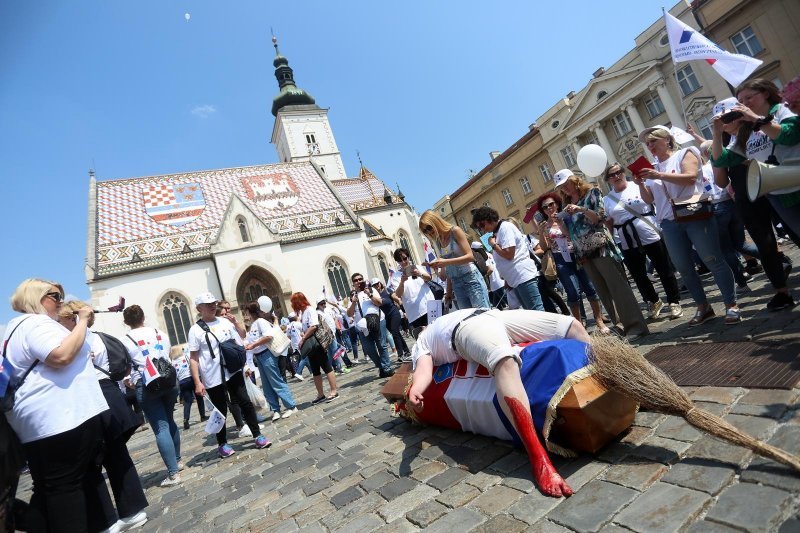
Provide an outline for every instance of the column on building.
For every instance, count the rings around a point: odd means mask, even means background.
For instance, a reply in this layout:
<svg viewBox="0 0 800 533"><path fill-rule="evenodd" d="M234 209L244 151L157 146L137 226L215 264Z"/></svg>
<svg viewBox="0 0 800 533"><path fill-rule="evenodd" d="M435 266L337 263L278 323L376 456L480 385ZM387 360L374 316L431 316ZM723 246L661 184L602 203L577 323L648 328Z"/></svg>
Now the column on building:
<svg viewBox="0 0 800 533"><path fill-rule="evenodd" d="M581 148L581 146L578 141L577 138L573 138L569 140L569 142L577 158L577 155Z"/></svg>
<svg viewBox="0 0 800 533"><path fill-rule="evenodd" d="M627 112L630 117L633 124L634 130L637 134L645 129L644 123L633 101L634 100L629 100L622 105L620 109ZM648 160L653 161L652 156L646 148L643 151Z"/></svg>
<svg viewBox="0 0 800 533"><path fill-rule="evenodd" d="M671 96L666 86L664 78L659 78L653 86L650 86L655 89L664 107L671 125L681 127L682 123L685 130L686 124L683 124L684 121L682 115Z"/></svg>
<svg viewBox="0 0 800 533"><path fill-rule="evenodd" d="M591 128L597 138L600 145L606 153L608 157L608 164L617 163L616 154L611 145L600 122L592 124Z"/></svg>

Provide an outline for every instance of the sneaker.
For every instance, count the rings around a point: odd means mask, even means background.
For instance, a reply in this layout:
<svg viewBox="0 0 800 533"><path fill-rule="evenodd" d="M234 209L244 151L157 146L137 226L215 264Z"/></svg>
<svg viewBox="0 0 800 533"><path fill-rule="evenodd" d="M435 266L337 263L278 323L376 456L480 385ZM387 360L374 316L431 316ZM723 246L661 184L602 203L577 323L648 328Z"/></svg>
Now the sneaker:
<svg viewBox="0 0 800 533"><path fill-rule="evenodd" d="M347 367L344 367L342 370L343 373L345 374L349 374L351 371L351 369Z"/></svg>
<svg viewBox="0 0 800 533"><path fill-rule="evenodd" d="M332 402L338 398L339 396L338 392L330 396L325 399L326 403L328 403Z"/></svg>
<svg viewBox="0 0 800 533"><path fill-rule="evenodd" d="M184 422L183 426L185 430L191 429L190 428L190 424L188 420L184 420Z"/></svg>
<svg viewBox="0 0 800 533"><path fill-rule="evenodd" d="M207 421L209 417L207 416L201 416L200 418L201 422Z"/></svg>
<svg viewBox="0 0 800 533"><path fill-rule="evenodd" d="M297 407L294 408L285 410L281 418L284 418L282 419L288 418L298 411Z"/></svg>
<svg viewBox="0 0 800 533"><path fill-rule="evenodd" d="M772 312L778 311L784 309L793 307L795 303L791 294L787 292L777 292L773 297L767 304L767 309Z"/></svg>
<svg viewBox="0 0 800 533"><path fill-rule="evenodd" d="M763 271L763 266L756 261L748 262L745 267L745 272L752 276L759 273Z"/></svg>
<svg viewBox="0 0 800 533"><path fill-rule="evenodd" d="M274 412L272 418L272 422L276 422L277 420L281 419L281 415L280 412L276 412L278 411Z"/></svg>
<svg viewBox="0 0 800 533"><path fill-rule="evenodd" d="M292 376L299 381L304 381L304 379L302 375L296 373Z"/></svg>
<svg viewBox="0 0 800 533"><path fill-rule="evenodd" d="M232 456L235 452L235 450L227 443L220 446L219 446L218 450L218 454L220 458L226 458Z"/></svg>
<svg viewBox="0 0 800 533"><path fill-rule="evenodd" d="M144 511L140 511L134 515L124 518L119 519L117 522L120 531L124 531L126 530L135 528L140 526L147 522L148 518Z"/></svg>
<svg viewBox="0 0 800 533"><path fill-rule="evenodd" d="M724 322L727 325L732 325L741 322L741 315L740 311L738 307L732 307L727 309Z"/></svg>
<svg viewBox="0 0 800 533"><path fill-rule="evenodd" d="M180 474L173 474L175 475L170 475L161 482L160 485L162 487L167 487L176 485L182 482Z"/></svg>
<svg viewBox="0 0 800 533"><path fill-rule="evenodd" d="M647 275L648 279L652 282L656 282L660 279L659 278L656 273L648 273Z"/></svg>
<svg viewBox="0 0 800 533"><path fill-rule="evenodd" d="M120 522L119 520L113 524L106 529L102 530L101 529L101 533L119 533L121 530Z"/></svg>
<svg viewBox="0 0 800 533"><path fill-rule="evenodd" d="M326 399L326 397L324 395L312 400L311 404L314 405L316 405L325 401Z"/></svg>
<svg viewBox="0 0 800 533"><path fill-rule="evenodd" d="M737 294L742 294L750 292L751 290L747 282L741 284L737 284L737 288L736 290Z"/></svg>
<svg viewBox="0 0 800 533"><path fill-rule="evenodd" d="M657 319L659 316L661 311L664 306L664 301L663 303L660 299L655 302L648 303L648 318L653 319Z"/></svg>
<svg viewBox="0 0 800 533"><path fill-rule="evenodd" d="M180 459L177 463L178 471L183 471L185 468L185 463L181 460Z"/></svg>
<svg viewBox="0 0 800 533"><path fill-rule="evenodd" d="M683 314L683 312L680 304L676 303L669 303L669 319L675 319L681 317Z"/></svg>
<svg viewBox="0 0 800 533"><path fill-rule="evenodd" d="M251 437L253 436L252 432L249 427L246 425L239 429L238 433L238 437Z"/></svg>
<svg viewBox="0 0 800 533"><path fill-rule="evenodd" d="M255 440L255 444L256 448L261 449L267 448L271 446L272 444L270 440L265 436L263 435L259 435Z"/></svg>

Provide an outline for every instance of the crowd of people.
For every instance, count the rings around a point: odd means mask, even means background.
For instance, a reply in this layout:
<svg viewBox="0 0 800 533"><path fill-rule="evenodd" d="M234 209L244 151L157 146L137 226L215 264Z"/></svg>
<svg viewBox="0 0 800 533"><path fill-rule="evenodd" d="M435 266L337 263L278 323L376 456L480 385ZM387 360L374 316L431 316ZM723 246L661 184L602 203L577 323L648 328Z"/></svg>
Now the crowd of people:
<svg viewBox="0 0 800 533"><path fill-rule="evenodd" d="M795 306L788 279L792 264L779 249L772 222L781 222L794 242L800 244L800 185L789 185L750 201L747 191L747 159L777 165L800 157L800 79L788 84L782 96L772 82L755 78L736 88L736 97L719 102L715 108L712 139L696 138L701 148L680 146L666 126L649 127L638 135L656 162L629 176L622 164L611 164L603 175L610 191L606 195L567 168L555 174L555 191L542 195L536 203L538 214L526 235L518 221L502 218L489 206L472 212L472 226L480 240L471 241L466 232L429 210L421 215L418 228L432 243L437 257L416 263L411 249L399 248L392 253L397 265L386 280L353 273L350 295L341 301L322 293L312 303L302 291L291 294L291 311L285 318L264 310L257 302L242 303L247 322L237 319L228 303L205 291L194 299L198 320L189 330L185 352L172 358L168 334L146 324L145 312L136 304L123 309L123 319L130 331L120 340L92 331L93 311L85 302L65 302L61 284L32 278L21 283L10 300L18 315L7 326L1 360L7 377L0 434L17 439L33 480L33 495L24 515L25 527L33 531L121 531L146 523L147 498L125 443L146 419L167 472L159 486L168 487L182 483L181 431L173 416L179 396L183 403L183 429L189 429L192 403L197 402L201 421L224 420L216 434L216 454L223 459L234 454L224 423L230 409L240 437L251 437L256 450L271 446L248 388L260 375L261 391L275 423L299 411L286 379L304 380L302 371L308 366L317 395L311 406L339 399L338 378L359 363L359 344L381 378L393 376L395 363L413 360L407 333L420 334L433 318L450 314L421 340L439 360L454 357L455 347L501 376L503 409L515 426L527 424L531 413L519 409L518 361L510 356L494 357L485 324L493 324L496 345L507 344L516 315L499 313L504 308L536 311L524 319L546 329L545 336L586 338L584 299L588 300L598 334L622 334L632 341L649 334L647 319L680 318L682 284L697 308L687 325L696 327L715 317L700 276L701 268L711 273L725 305L725 325L742 321L736 293L746 290L749 278L762 269L776 291L765 307L774 312ZM572 492L547 461L536 480L555 496ZM421 403L432 361L422 360L409 393L412 406ZM18 480L4 469L3 521ZM464 327L456 339L457 325L491 307L480 328ZM525 444L532 456L544 453L532 436ZM449 330L458 343L442 343L432 338ZM628 282L626 268L643 300L642 307ZM5 466L22 454L5 454ZM112 494L108 492L102 470L106 470ZM414 348L413 362L419 362L420 349ZM120 360L130 365L120 376ZM663 299L652 279L659 278Z"/></svg>

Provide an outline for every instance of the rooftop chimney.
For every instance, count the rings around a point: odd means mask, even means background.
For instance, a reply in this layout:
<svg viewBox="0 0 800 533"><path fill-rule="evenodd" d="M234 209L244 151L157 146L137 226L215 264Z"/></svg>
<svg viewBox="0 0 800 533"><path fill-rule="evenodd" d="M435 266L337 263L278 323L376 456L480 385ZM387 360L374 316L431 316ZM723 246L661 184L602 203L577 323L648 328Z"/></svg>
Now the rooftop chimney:
<svg viewBox="0 0 800 533"><path fill-rule="evenodd" d="M492 151L489 153L491 160L492 160L496 159L501 153L500 151Z"/></svg>
<svg viewBox="0 0 800 533"><path fill-rule="evenodd" d="M603 67L599 67L593 74L593 78L597 78L605 73L605 68Z"/></svg>

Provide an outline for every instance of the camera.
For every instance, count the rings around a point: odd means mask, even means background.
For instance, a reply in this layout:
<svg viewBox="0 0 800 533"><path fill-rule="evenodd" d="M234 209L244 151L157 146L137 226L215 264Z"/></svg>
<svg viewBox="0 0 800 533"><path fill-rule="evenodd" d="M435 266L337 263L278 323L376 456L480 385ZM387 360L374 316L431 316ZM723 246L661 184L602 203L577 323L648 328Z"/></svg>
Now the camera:
<svg viewBox="0 0 800 533"><path fill-rule="evenodd" d="M743 117L743 113L740 111L731 111L724 114L719 119L725 124L729 124L734 121L738 119Z"/></svg>

